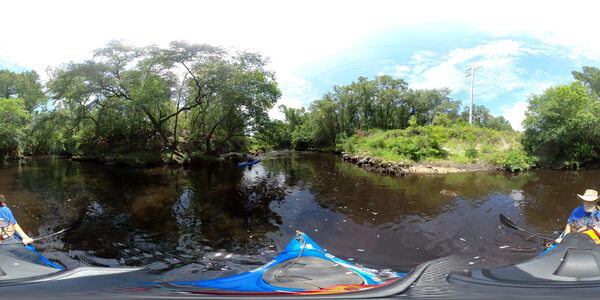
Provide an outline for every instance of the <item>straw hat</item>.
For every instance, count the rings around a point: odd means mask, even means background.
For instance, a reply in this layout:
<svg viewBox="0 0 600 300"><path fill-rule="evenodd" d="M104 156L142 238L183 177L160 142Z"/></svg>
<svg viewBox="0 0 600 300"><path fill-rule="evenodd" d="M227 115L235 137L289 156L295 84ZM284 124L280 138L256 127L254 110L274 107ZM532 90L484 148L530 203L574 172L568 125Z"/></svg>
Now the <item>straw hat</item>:
<svg viewBox="0 0 600 300"><path fill-rule="evenodd" d="M579 197L585 201L594 201L598 199L599 198L597 190L587 189L583 195L580 195L578 194Z"/></svg>

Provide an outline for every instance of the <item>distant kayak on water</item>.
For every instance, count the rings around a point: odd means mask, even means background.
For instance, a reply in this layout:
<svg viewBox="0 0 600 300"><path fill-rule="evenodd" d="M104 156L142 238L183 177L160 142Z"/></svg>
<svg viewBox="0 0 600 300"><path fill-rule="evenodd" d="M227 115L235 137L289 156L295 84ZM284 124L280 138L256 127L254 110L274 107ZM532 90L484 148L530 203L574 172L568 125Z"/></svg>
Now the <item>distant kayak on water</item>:
<svg viewBox="0 0 600 300"><path fill-rule="evenodd" d="M253 165L262 161L262 159L256 159L258 160L254 160L242 163L238 163L237 166L240 167L248 166Z"/></svg>

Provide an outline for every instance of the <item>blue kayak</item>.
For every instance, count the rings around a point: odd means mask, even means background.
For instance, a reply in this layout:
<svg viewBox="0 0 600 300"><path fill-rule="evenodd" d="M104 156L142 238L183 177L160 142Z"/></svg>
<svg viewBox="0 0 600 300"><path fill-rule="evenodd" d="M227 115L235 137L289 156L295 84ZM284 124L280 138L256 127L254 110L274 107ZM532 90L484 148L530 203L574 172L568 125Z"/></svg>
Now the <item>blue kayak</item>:
<svg viewBox="0 0 600 300"><path fill-rule="evenodd" d="M10 274L15 278L22 276L27 276L31 274L39 275L57 272L64 269L64 268L52 262L37 251L33 245L29 245L25 246L20 243L21 239L19 235L15 232L14 237L4 240L0 244L0 255L5 256L2 260L19 267L15 269L22 275ZM9 257L13 257L17 259L26 261L28 263L19 263L15 264Z"/></svg>
<svg viewBox="0 0 600 300"><path fill-rule="evenodd" d="M297 232L297 234L282 252L271 261L260 268L244 273L229 277L208 280L172 282L172 285L188 287L209 288L229 292L280 292L294 294L313 293L336 293L374 288L395 281L407 274L384 271L384 272L356 265L335 257L315 243L312 239L302 232Z"/></svg>
<svg viewBox="0 0 600 300"><path fill-rule="evenodd" d="M0 284L0 291L5 299L44 299L48 298L65 300L76 299L120 299L256 299L288 300L295 297L314 300L325 299L432 299L457 300L468 299L505 300L507 295L517 299L534 300L538 299L595 298L600 292L600 248L588 234L571 233L551 251L519 263L487 269L466 269L470 258L444 257L424 262L414 268L407 275L365 268L337 258L320 247L303 233L298 233L281 254L265 265L252 271L229 277L201 281L149 282L143 280L148 274L135 272L130 268L113 268L81 267L69 270L53 269L54 274L44 275L42 269L33 269L23 260L8 253L0 252ZM30 270L29 278L15 277L17 269ZM42 271L36 277L33 271Z"/></svg>
<svg viewBox="0 0 600 300"><path fill-rule="evenodd" d="M243 163L238 163L237 166L240 167L248 166L253 165L260 162L261 160L262 159L258 159L256 160L255 160Z"/></svg>
<svg viewBox="0 0 600 300"><path fill-rule="evenodd" d="M120 286L128 282L134 282L146 273L140 268L120 267L111 268L93 267L84 266L66 269L54 263L37 251L34 246L30 245L25 246L20 243L20 239L16 233L14 237L4 240L0 244L0 289L3 299L45 299L49 297L53 299L110 299L110 293L99 296L99 292Z"/></svg>

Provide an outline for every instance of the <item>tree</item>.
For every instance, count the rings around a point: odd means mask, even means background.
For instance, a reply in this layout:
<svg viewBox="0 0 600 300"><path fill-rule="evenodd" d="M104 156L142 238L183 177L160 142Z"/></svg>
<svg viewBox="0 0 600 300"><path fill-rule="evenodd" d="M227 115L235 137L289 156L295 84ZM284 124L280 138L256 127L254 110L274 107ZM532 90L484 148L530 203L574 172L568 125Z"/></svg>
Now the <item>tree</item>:
<svg viewBox="0 0 600 300"><path fill-rule="evenodd" d="M291 138L287 130L287 124L280 120L272 120L261 126L254 136L253 138L258 142L258 146L261 150L276 149L289 149L291 146Z"/></svg>
<svg viewBox="0 0 600 300"><path fill-rule="evenodd" d="M406 122L408 122L411 117L415 118L417 125L431 124L438 112L445 113L455 113L457 103L450 100L449 95L451 90L447 89L432 89L430 90L409 90L405 104L406 102L407 115ZM402 128L408 127L408 123L404 123Z"/></svg>
<svg viewBox="0 0 600 300"><path fill-rule="evenodd" d="M19 98L0 98L0 160L4 160L8 158L14 158L20 156L25 143L26 131L30 116L26 109L24 100Z"/></svg>
<svg viewBox="0 0 600 300"><path fill-rule="evenodd" d="M31 112L41 104L45 104L46 100L45 94L43 93L42 88L38 74L34 71L28 71L21 73L16 73L5 70L0 70L0 98L18 98L22 99L27 111Z"/></svg>
<svg viewBox="0 0 600 300"><path fill-rule="evenodd" d="M582 71L584 72L572 71L572 75L573 75L575 79L581 82L588 88L590 92L594 93L596 99L600 99L600 69L593 67L583 66Z"/></svg>
<svg viewBox="0 0 600 300"><path fill-rule="evenodd" d="M472 112L472 120L474 125L478 127L491 129L498 130L513 130L509 122L502 116L496 117L490 113L489 109L482 105L474 105ZM461 115L464 122L467 122L469 118L469 108L465 107Z"/></svg>
<svg viewBox="0 0 600 300"><path fill-rule="evenodd" d="M361 130L380 129L384 130L399 129L404 129L410 126L411 120L416 125L432 124L436 116L442 114L452 122L456 122L459 118L460 101L454 101L449 98L450 90L446 89L417 90L408 88L408 84L403 79L396 79L388 75L381 75L372 80L360 76L357 81L345 86L335 86L332 92L328 92L320 99L313 101L301 124L295 111L284 111L292 132L292 147L328 147L338 144L343 138L348 137Z"/></svg>
<svg viewBox="0 0 600 300"><path fill-rule="evenodd" d="M206 100L195 109L192 119L192 135L205 146L201 149L207 153L221 152L232 138L248 136L251 132L255 132L269 121L267 112L276 102L280 95L272 73L265 70L266 61L257 54L243 53L230 59L220 58L215 58L203 64L198 65L193 74L194 81L193 94L197 95L203 93L205 89L210 93ZM214 85L210 90L205 88Z"/></svg>
<svg viewBox="0 0 600 300"><path fill-rule="evenodd" d="M558 162L567 162L579 165L600 158L600 131L598 127L600 120L600 101L595 100L595 94L589 90L580 81L567 85L562 85L550 88L539 95L532 96L529 100L529 105L524 122L525 132L525 143L529 150L545 158L547 163Z"/></svg>
<svg viewBox="0 0 600 300"><path fill-rule="evenodd" d="M57 106L70 112L71 128L83 133L85 143L95 148L115 149L114 144L122 145L124 151L152 149L174 153L180 150L201 152L213 154L222 150L233 138L246 136L259 128L268 118L266 111L275 103L280 94L272 73L265 70L266 60L256 53L242 53L230 54L222 49L208 45L193 45L183 42L172 42L168 48L150 46L141 48L129 46L114 40L104 48L96 50L93 58L82 63L70 63L54 72L48 85Z"/></svg>

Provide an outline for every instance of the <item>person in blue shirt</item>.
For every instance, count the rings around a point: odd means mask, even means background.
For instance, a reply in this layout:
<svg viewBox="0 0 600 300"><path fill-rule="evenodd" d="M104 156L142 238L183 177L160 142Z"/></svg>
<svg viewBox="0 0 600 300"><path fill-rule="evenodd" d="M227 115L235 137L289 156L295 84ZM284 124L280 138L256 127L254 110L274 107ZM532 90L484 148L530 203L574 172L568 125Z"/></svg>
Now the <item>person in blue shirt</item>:
<svg viewBox="0 0 600 300"><path fill-rule="evenodd" d="M18 224L11 211L5 204L5 197L2 195L0 195L0 247L2 244L2 242L12 241L18 241L13 236L16 231L21 238L21 242L25 245L33 242L33 239L28 236L22 229Z"/></svg>
<svg viewBox="0 0 600 300"><path fill-rule="evenodd" d="M600 233L600 228L597 224L600 220L600 210L597 201L599 197L597 190L587 189L582 196L578 194L578 197L583 200L583 205L574 209L567 222L563 236L575 231L580 232L590 229L594 229ZM559 238L558 243L563 238Z"/></svg>

